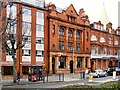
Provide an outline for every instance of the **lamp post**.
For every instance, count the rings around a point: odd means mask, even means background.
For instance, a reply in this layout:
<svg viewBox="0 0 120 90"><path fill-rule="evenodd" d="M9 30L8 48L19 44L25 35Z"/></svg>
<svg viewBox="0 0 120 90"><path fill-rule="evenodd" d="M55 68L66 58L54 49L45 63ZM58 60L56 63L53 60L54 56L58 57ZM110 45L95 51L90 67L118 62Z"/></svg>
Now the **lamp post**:
<svg viewBox="0 0 120 90"><path fill-rule="evenodd" d="M73 60L73 69L72 78L74 78L74 47L73 50L72 56Z"/></svg>

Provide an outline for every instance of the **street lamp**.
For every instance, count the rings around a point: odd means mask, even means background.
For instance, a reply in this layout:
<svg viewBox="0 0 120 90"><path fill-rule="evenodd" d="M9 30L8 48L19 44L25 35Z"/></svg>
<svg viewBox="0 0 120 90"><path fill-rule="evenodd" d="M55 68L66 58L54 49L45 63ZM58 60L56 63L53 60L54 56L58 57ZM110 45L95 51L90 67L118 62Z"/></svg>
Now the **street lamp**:
<svg viewBox="0 0 120 90"><path fill-rule="evenodd" d="M72 56L73 60L73 69L72 78L74 78L74 47L73 50Z"/></svg>

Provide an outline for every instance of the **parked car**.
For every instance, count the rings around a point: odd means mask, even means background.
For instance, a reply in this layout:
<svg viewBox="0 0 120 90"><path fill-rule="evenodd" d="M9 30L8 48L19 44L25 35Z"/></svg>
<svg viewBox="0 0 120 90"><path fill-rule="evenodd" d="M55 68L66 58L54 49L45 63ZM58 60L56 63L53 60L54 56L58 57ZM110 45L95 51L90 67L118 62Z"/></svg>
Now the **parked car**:
<svg viewBox="0 0 120 90"><path fill-rule="evenodd" d="M113 75L113 71L116 71L116 75L120 75L120 68L116 66L110 66L112 67L108 67L108 72L107 70L108 75L111 75L109 76Z"/></svg>
<svg viewBox="0 0 120 90"><path fill-rule="evenodd" d="M104 70L98 69L100 70L95 70L89 74L94 76L92 77L98 77L98 78L102 76L107 76L107 72Z"/></svg>

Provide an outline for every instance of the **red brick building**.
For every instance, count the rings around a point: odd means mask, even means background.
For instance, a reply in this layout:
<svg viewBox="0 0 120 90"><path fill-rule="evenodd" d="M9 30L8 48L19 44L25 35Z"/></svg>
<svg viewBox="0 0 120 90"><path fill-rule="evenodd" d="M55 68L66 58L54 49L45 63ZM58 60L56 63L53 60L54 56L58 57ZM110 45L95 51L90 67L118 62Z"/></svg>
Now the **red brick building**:
<svg viewBox="0 0 120 90"><path fill-rule="evenodd" d="M44 62L44 67L46 67L46 71L53 74L56 73L66 73L64 74L72 73L76 73L83 72L87 69L95 70L96 69L102 69L107 70L108 66L114 66L118 64L118 57L120 50L120 28L116 29L115 31L112 27L112 23L108 23L105 30L103 28L103 24L99 21L100 22L95 22L91 25L88 17L83 9L80 9L79 13L77 13L73 5L72 4L68 7L66 9L60 10L62 9L56 7L54 4L50 4L45 7L47 8L36 7L32 5L24 3L14 3L16 9L14 10L17 14L20 10L24 10L23 11L27 9L27 12L22 14L20 18L20 26L16 25L16 30L20 29L20 32L16 31L16 37L18 34L22 35L22 31L24 28L24 26L28 26L28 31L31 31L30 32L29 36L27 33L27 39L29 40L28 47L25 47L16 51L17 69L18 70L20 70L21 74L27 74L28 72L28 66L33 65L42 66ZM2 58L2 74L4 75L8 74L12 74L12 70L13 62L10 56L11 56L10 53L4 52L3 51ZM2 10L2 17L6 16L7 10L8 9L4 8Z"/></svg>
<svg viewBox="0 0 120 90"><path fill-rule="evenodd" d="M83 9L80 9L79 13L78 14L72 4L68 7L67 8L62 10L58 8L53 4L49 4L47 7L48 12L47 13L47 24L49 36L48 41L48 50L49 56L48 63L49 73L71 73L76 72L74 73L83 72L88 68L92 70L99 69L107 70L108 68L108 66L116 66L118 63L118 56L120 51L120 47L119 45L120 43L119 28L116 30L115 31L112 27L112 23L107 23L105 31L103 24L99 21L100 22L95 22L92 24L90 24L88 17L85 13Z"/></svg>

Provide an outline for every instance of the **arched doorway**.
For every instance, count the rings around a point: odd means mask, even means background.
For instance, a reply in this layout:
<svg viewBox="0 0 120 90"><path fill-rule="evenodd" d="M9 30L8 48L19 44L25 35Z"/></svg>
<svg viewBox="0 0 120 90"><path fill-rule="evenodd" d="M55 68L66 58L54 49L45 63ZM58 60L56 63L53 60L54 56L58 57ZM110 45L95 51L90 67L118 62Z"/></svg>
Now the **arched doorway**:
<svg viewBox="0 0 120 90"><path fill-rule="evenodd" d="M73 73L73 60L71 60L70 63L70 73Z"/></svg>
<svg viewBox="0 0 120 90"><path fill-rule="evenodd" d="M91 71L94 71L94 61L91 61Z"/></svg>
<svg viewBox="0 0 120 90"><path fill-rule="evenodd" d="M56 58L52 57L52 73L55 74L55 59Z"/></svg>
<svg viewBox="0 0 120 90"><path fill-rule="evenodd" d="M109 67L114 66L112 64L112 60L111 62L110 60L108 65Z"/></svg>

